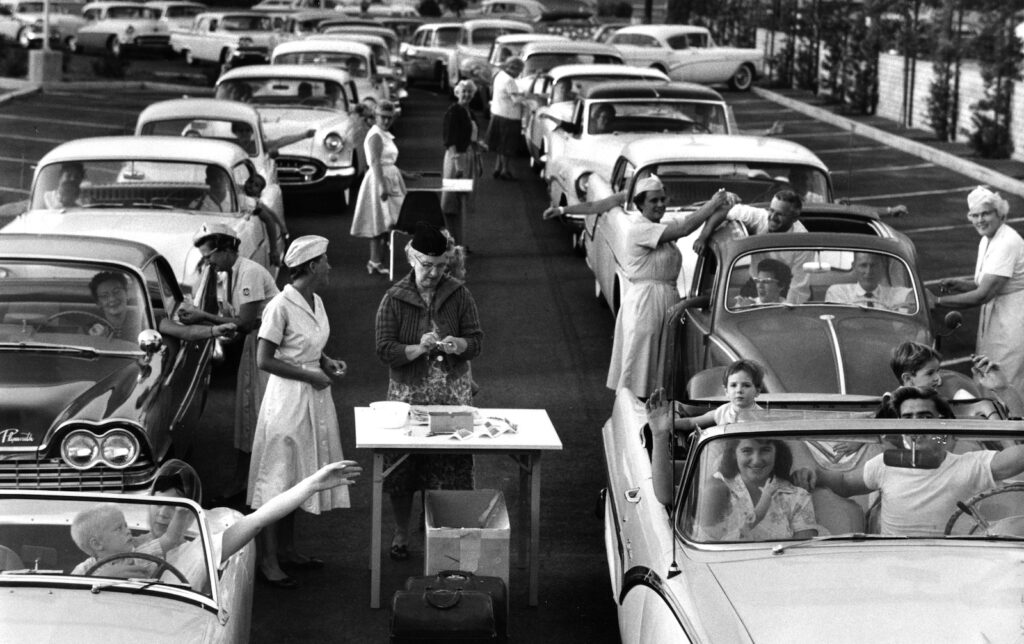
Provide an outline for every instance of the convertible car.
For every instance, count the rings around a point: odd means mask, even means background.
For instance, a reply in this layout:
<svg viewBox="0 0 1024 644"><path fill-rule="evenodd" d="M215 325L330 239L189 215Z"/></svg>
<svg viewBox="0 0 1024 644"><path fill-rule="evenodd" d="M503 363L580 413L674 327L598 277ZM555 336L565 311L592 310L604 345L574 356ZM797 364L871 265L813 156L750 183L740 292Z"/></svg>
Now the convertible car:
<svg viewBox="0 0 1024 644"><path fill-rule="evenodd" d="M203 223L222 223L236 230L241 241L240 253L276 274L277 267L270 264L270 243L276 243L281 254L284 239L270 240L264 222L252 213L264 183L245 150L233 143L196 137L119 137L80 138L63 144L46 154L36 167L28 210L5 227L2 232L96 235L141 242L154 248L169 260L179 283L187 292L198 279L202 262L200 252L192 245L192 236ZM77 191L65 181L68 173L80 175ZM212 181L225 191L214 200ZM60 193L68 187L75 191L66 202Z"/></svg>
<svg viewBox="0 0 1024 644"><path fill-rule="evenodd" d="M174 317L185 299L168 262L151 248L137 243L95 237L0 234L0 487L123 492L137 492L150 486L158 466L173 454L185 455L192 448L210 374L212 341L186 342L158 333L161 319ZM103 313L108 299L127 307L128 313L117 328ZM102 294L91 289L94 276L108 274L106 281L125 284ZM198 293L200 303L211 289L206 282ZM216 302L208 302L201 308L216 312Z"/></svg>
<svg viewBox="0 0 1024 644"><path fill-rule="evenodd" d="M841 642L1014 642L1020 638L1020 562L1024 552L1024 484L994 481L952 503L934 532L901 534L879 528L887 500L876 493L845 499L821 487L810 494L789 486L779 491L799 509L800 525L815 537L779 539L742 527L742 514L733 509L723 517L711 511L734 467L772 468L777 481L789 474L783 459L790 455L793 467L845 472L877 458L893 476L922 478L940 474L934 461L915 457L914 448L921 436L943 436L948 451L961 455L1006 449L1024 442L1024 423L973 419L979 401L967 401L955 419L909 420L865 418L878 398L850 400L839 411L779 410L770 393L758 400L773 409L745 422L709 428L695 433L662 462L653 462L644 405L623 388L602 433L608 485L602 492L605 547L622 642ZM667 505L657 499L652 475L668 471L673 484ZM746 461L749 444L773 446L756 454L762 460ZM817 395L814 406L834 404ZM876 393L887 385L879 381Z"/></svg>
<svg viewBox="0 0 1024 644"><path fill-rule="evenodd" d="M220 564L221 535L242 516L236 511L222 507L205 511L194 500L162 496L17 490L0 492L0 583L5 599L0 605L0 640L11 642L113 642L142 641L158 643L243 643L249 641L253 589L255 548L252 542ZM72 540L70 526L76 514L100 504L113 504L121 513L136 545L152 540L156 527L171 508L184 513L190 519L183 543L162 556L133 552L112 555L109 559L129 559L152 568L148 578L108 577L100 566L75 570L87 557Z"/></svg>

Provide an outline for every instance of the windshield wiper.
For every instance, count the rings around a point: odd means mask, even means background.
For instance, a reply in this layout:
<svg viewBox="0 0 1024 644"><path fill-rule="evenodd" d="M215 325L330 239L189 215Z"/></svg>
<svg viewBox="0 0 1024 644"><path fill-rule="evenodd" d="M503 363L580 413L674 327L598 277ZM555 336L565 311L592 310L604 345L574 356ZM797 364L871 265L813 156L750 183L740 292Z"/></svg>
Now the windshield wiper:
<svg viewBox="0 0 1024 644"><path fill-rule="evenodd" d="M887 540L896 539L905 540L910 537L898 535L885 535L871 534L859 532L846 533L833 535L820 535L792 543L782 543L775 545L771 550L773 555L783 554L786 550L802 547L806 545L829 541L854 541Z"/></svg>

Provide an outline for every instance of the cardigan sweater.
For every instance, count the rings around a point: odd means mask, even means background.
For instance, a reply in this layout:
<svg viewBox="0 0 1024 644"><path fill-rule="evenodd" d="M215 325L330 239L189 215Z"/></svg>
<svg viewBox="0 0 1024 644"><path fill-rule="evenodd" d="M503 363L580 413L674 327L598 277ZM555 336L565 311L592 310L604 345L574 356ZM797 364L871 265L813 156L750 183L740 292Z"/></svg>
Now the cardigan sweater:
<svg viewBox="0 0 1024 644"><path fill-rule="evenodd" d="M444 116L443 125L443 139L445 147L455 146L455 151L461 153L466 152L471 142L472 136L472 120L468 108L462 106L456 102L449 107Z"/></svg>
<svg viewBox="0 0 1024 644"><path fill-rule="evenodd" d="M431 362L439 362L450 378L456 378L468 372L469 362L481 352L483 335L475 301L463 282L447 275L438 283L432 303L429 308L420 296L415 284L415 272L411 272L390 287L380 303L376 317L376 352L379 359L389 367L389 378L401 384L414 386L426 379ZM422 335L432 330L432 323L436 325L439 338L450 336L465 338L468 348L461 354L448 354L434 350L410 362L405 356L406 345L419 345Z"/></svg>

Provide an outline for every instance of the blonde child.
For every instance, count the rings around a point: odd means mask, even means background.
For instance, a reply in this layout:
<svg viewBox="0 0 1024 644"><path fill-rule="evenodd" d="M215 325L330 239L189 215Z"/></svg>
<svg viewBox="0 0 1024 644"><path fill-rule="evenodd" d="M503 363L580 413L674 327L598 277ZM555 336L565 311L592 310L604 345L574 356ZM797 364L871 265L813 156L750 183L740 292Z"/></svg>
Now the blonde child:
<svg viewBox="0 0 1024 644"><path fill-rule="evenodd" d="M187 511L183 509L177 510L166 532L158 538L136 543L128 527L123 513L116 504L104 503L78 513L71 523L71 536L76 544L89 558L77 565L71 575L83 575L100 560L111 555L136 552L164 558L169 551L181 544L188 520ZM103 576L127 577L151 577L158 564L142 559L123 558L99 568Z"/></svg>

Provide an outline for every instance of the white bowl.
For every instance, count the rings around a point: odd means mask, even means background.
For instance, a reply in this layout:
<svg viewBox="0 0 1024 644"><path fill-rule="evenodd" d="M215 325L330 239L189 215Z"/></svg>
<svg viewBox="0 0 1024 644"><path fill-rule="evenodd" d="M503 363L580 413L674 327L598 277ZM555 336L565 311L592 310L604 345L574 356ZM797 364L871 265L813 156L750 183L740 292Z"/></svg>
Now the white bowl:
<svg viewBox="0 0 1024 644"><path fill-rule="evenodd" d="M395 429L404 427L408 419L410 408L408 403L397 401L380 401L374 402L369 405L374 412L378 425L384 428L391 429Z"/></svg>

